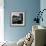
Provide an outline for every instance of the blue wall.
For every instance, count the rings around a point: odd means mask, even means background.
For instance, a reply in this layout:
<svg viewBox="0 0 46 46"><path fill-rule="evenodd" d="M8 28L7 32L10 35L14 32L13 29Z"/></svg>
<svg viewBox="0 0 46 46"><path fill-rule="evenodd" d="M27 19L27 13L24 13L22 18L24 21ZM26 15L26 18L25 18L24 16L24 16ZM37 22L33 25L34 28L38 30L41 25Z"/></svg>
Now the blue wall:
<svg viewBox="0 0 46 46"><path fill-rule="evenodd" d="M43 12L42 18L43 16L43 21L44 22L40 21L40 25L45 26L46 28L46 10ZM40 3L40 10L43 11L41 10L46 9L46 4L46 0L41 0Z"/></svg>
<svg viewBox="0 0 46 46"><path fill-rule="evenodd" d="M38 12L40 8L40 0L4 0L4 34L5 38L4 36L5 40L10 41L17 41L21 38L25 36L30 30L31 32L32 26L34 24L33 21L34 17L38 16L36 14L36 12ZM19 11L17 10L22 11L24 11L26 16L26 25L22 27L14 27L10 26L10 16L12 15L10 15L12 11Z"/></svg>

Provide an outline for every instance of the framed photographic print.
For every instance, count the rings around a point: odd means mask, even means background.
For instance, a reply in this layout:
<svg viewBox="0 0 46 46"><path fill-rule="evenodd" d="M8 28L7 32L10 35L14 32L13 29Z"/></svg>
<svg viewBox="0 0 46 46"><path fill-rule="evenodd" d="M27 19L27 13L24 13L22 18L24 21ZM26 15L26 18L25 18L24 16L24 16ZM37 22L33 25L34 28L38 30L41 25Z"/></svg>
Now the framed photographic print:
<svg viewBox="0 0 46 46"><path fill-rule="evenodd" d="M12 12L11 15L11 25L14 26L24 26L25 24L25 13L23 12Z"/></svg>

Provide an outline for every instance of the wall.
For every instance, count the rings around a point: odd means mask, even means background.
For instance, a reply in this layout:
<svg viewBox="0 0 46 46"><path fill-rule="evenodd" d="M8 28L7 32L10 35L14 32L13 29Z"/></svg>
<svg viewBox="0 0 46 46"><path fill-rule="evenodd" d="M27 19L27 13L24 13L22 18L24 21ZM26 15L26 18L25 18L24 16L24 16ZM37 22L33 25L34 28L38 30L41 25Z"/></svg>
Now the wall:
<svg viewBox="0 0 46 46"><path fill-rule="evenodd" d="M43 23L41 20L40 25L41 25L46 27L46 19L45 21L46 17L46 10L43 12L42 18L43 16ZM46 0L40 0L40 7L41 11L44 9L46 9L46 4Z"/></svg>
<svg viewBox="0 0 46 46"><path fill-rule="evenodd" d="M25 36L30 30L31 32L32 26L34 23L33 21L34 17L38 16L36 15L36 11L37 13L40 9L40 0L4 0L4 36L5 40L10 41L17 41L21 38ZM25 17L26 21L26 25L22 27L14 27L10 26L10 16L12 15L10 15L12 11L19 11L17 10L22 11L26 12L25 13L26 19Z"/></svg>

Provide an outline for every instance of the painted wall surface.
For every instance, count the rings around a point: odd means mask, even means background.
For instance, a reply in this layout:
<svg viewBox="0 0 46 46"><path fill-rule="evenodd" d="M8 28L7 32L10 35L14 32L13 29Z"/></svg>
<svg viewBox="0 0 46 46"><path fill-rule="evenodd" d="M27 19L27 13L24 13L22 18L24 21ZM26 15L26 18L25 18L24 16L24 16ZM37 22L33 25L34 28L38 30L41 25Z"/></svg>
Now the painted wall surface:
<svg viewBox="0 0 46 46"><path fill-rule="evenodd" d="M43 16L43 23L41 20L40 25L41 25L46 27L46 10L43 12L42 18ZM46 9L46 4L46 0L41 0L40 3L40 7L41 11L44 9Z"/></svg>
<svg viewBox="0 0 46 46"><path fill-rule="evenodd" d="M5 38L4 36L5 40L10 41L17 41L21 38L22 38L30 31L31 31L33 23L33 21L34 17L38 16L36 14L36 12L38 12L40 8L40 0L4 0L4 34ZM12 15L10 15L12 11L24 11L25 13L26 18L25 16L26 22L25 20L26 25L22 27L14 27L10 26L10 16Z"/></svg>

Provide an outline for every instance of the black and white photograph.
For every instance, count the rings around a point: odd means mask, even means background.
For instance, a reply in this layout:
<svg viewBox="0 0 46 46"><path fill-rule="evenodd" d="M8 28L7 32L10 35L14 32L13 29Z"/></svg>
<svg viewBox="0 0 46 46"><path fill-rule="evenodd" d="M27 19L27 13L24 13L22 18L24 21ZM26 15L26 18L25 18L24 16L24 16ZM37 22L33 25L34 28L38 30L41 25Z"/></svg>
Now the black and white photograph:
<svg viewBox="0 0 46 46"><path fill-rule="evenodd" d="M24 26L25 24L25 16L24 12L12 12L11 15L11 25L16 26Z"/></svg>

